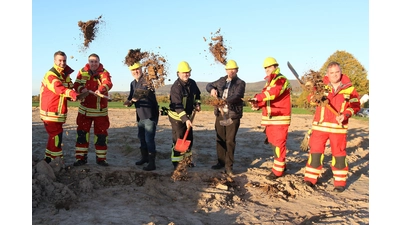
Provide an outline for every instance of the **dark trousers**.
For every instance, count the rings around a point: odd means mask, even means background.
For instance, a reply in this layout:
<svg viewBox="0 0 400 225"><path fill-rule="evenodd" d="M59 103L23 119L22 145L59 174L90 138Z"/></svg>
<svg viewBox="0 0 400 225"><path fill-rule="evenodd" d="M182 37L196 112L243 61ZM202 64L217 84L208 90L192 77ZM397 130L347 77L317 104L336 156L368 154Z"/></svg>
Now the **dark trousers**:
<svg viewBox="0 0 400 225"><path fill-rule="evenodd" d="M224 126L220 125L220 121L223 120L223 116L219 115L215 121L216 141L216 145L218 164L225 165L225 169L232 170L233 165L234 161L234 155L236 144L236 135L240 125L240 119L232 119L233 123L228 126Z"/></svg>

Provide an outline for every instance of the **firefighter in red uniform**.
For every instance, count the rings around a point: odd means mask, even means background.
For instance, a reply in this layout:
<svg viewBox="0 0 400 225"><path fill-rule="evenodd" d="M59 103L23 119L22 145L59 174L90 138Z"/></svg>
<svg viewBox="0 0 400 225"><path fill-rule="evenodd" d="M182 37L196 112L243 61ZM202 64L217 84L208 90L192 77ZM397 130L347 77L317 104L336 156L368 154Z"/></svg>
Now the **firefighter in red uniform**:
<svg viewBox="0 0 400 225"><path fill-rule="evenodd" d="M48 164L57 157L63 158L63 154L61 146L63 134L63 125L66 121L68 108L67 107L68 100L76 101L77 97L77 93L73 89L73 84L71 80L70 75L74 70L67 65L67 57L65 53L61 51L57 51L54 55L54 65L45 75L41 83L40 94L40 117L44 124L46 131L48 134L48 139L45 154L45 160Z"/></svg>
<svg viewBox="0 0 400 225"><path fill-rule="evenodd" d="M93 122L94 130L94 144L96 156L96 163L102 166L109 166L106 160L108 131L110 124L108 114L108 93L113 86L110 74L103 66L100 62L100 57L96 54L91 54L88 58L88 63L78 72L77 77L74 83L74 89L79 93L86 92L90 93L81 102L76 120L77 126L77 134L75 155L76 159L74 166L80 166L86 164L89 144L89 140L90 129Z"/></svg>
<svg viewBox="0 0 400 225"><path fill-rule="evenodd" d="M275 58L267 57L264 61L263 66L267 75L264 79L266 80L266 84L261 93L255 95L251 102L253 110L257 110L262 109L262 118L261 125L265 127L266 138L272 147L274 158L272 172L265 178L272 180L282 176L287 167L285 162L287 149L286 150L286 145L288 134L288 130L291 120L291 86L289 81L285 76L280 73L279 65Z"/></svg>
<svg viewBox="0 0 400 225"><path fill-rule="evenodd" d="M306 165L304 181L309 186L313 186L317 183L317 179L321 174L326 142L329 140L332 154L332 160L331 167L334 179L334 191L341 192L345 190L347 175L349 169L346 158L346 140L349 118L357 113L360 109L359 95L347 75L342 74L340 66L337 62L331 62L327 68L327 73L323 80L325 87L325 93L323 98L317 106L312 125L312 131L309 142L310 149L308 159ZM316 104L313 93L311 93L308 98L310 102ZM333 108L334 112L328 108Z"/></svg>

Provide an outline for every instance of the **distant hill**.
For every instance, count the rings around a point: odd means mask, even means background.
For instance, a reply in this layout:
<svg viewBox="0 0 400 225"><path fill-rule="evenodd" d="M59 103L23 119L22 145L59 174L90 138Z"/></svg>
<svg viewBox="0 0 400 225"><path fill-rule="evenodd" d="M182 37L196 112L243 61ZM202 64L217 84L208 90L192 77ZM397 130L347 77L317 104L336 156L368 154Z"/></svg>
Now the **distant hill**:
<svg viewBox="0 0 400 225"><path fill-rule="evenodd" d="M258 81L260 82L246 83L246 91L245 95L253 94L258 93L261 91L265 84L265 81ZM159 95L168 95L170 91L172 84L170 84L159 88L156 90L156 94ZM300 85L298 81L296 80L289 80L291 84L293 92L296 93L301 93L302 90ZM203 94L208 94L206 90L206 86L208 82L197 82L197 84L200 90ZM124 93L128 93L129 95L129 92L118 92L122 94ZM110 92L111 94L114 92Z"/></svg>

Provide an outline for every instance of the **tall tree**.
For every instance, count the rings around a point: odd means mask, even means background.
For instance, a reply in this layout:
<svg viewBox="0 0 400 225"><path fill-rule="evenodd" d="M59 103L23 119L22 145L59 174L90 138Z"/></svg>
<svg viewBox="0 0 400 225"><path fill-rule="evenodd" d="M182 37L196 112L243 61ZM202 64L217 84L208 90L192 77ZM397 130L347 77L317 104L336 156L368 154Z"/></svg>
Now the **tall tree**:
<svg viewBox="0 0 400 225"><path fill-rule="evenodd" d="M369 81L367 78L368 74L366 70L356 58L351 54L345 51L339 51L339 50L330 56L321 68L320 73L325 75L327 71L327 66L330 62L335 61L341 65L342 73L348 75L360 96L364 95L369 93Z"/></svg>
<svg viewBox="0 0 400 225"><path fill-rule="evenodd" d="M340 51L338 50L330 56L318 72L323 76L325 76L327 71L327 66L330 62L335 61L341 65L342 73L348 75L360 96L360 98L365 94L369 94L369 81L367 78L368 73L365 69L353 55L345 51ZM299 97L296 100L295 104L299 106L305 106L305 108L310 107L307 101L307 96L309 93L307 89L303 89L303 91ZM305 80L305 76L310 73L306 73L302 78L303 82Z"/></svg>

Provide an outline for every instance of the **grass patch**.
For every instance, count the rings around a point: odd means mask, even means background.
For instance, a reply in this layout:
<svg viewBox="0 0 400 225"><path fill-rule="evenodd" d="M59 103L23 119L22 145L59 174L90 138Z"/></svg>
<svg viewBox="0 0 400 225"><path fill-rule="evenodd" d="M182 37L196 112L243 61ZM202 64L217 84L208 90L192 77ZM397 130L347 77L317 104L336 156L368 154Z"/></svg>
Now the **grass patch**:
<svg viewBox="0 0 400 225"><path fill-rule="evenodd" d="M308 109L300 108L292 108L292 115L310 115L314 114ZM129 109L129 108L124 106L122 102L109 102L109 108L125 109ZM243 111L245 112L252 113L257 113L261 114L261 110L257 111L253 111L250 106L245 106ZM202 111L213 111L214 107L210 105L208 105L202 104L201 109L202 107ZM363 121L369 121L369 117L352 116L351 119L355 119ZM68 102L68 107L78 107L80 102ZM159 103L161 110L161 107L169 107L169 103ZM32 107L37 107L39 106L39 102L32 102ZM134 108L134 106L130 107L130 108Z"/></svg>

